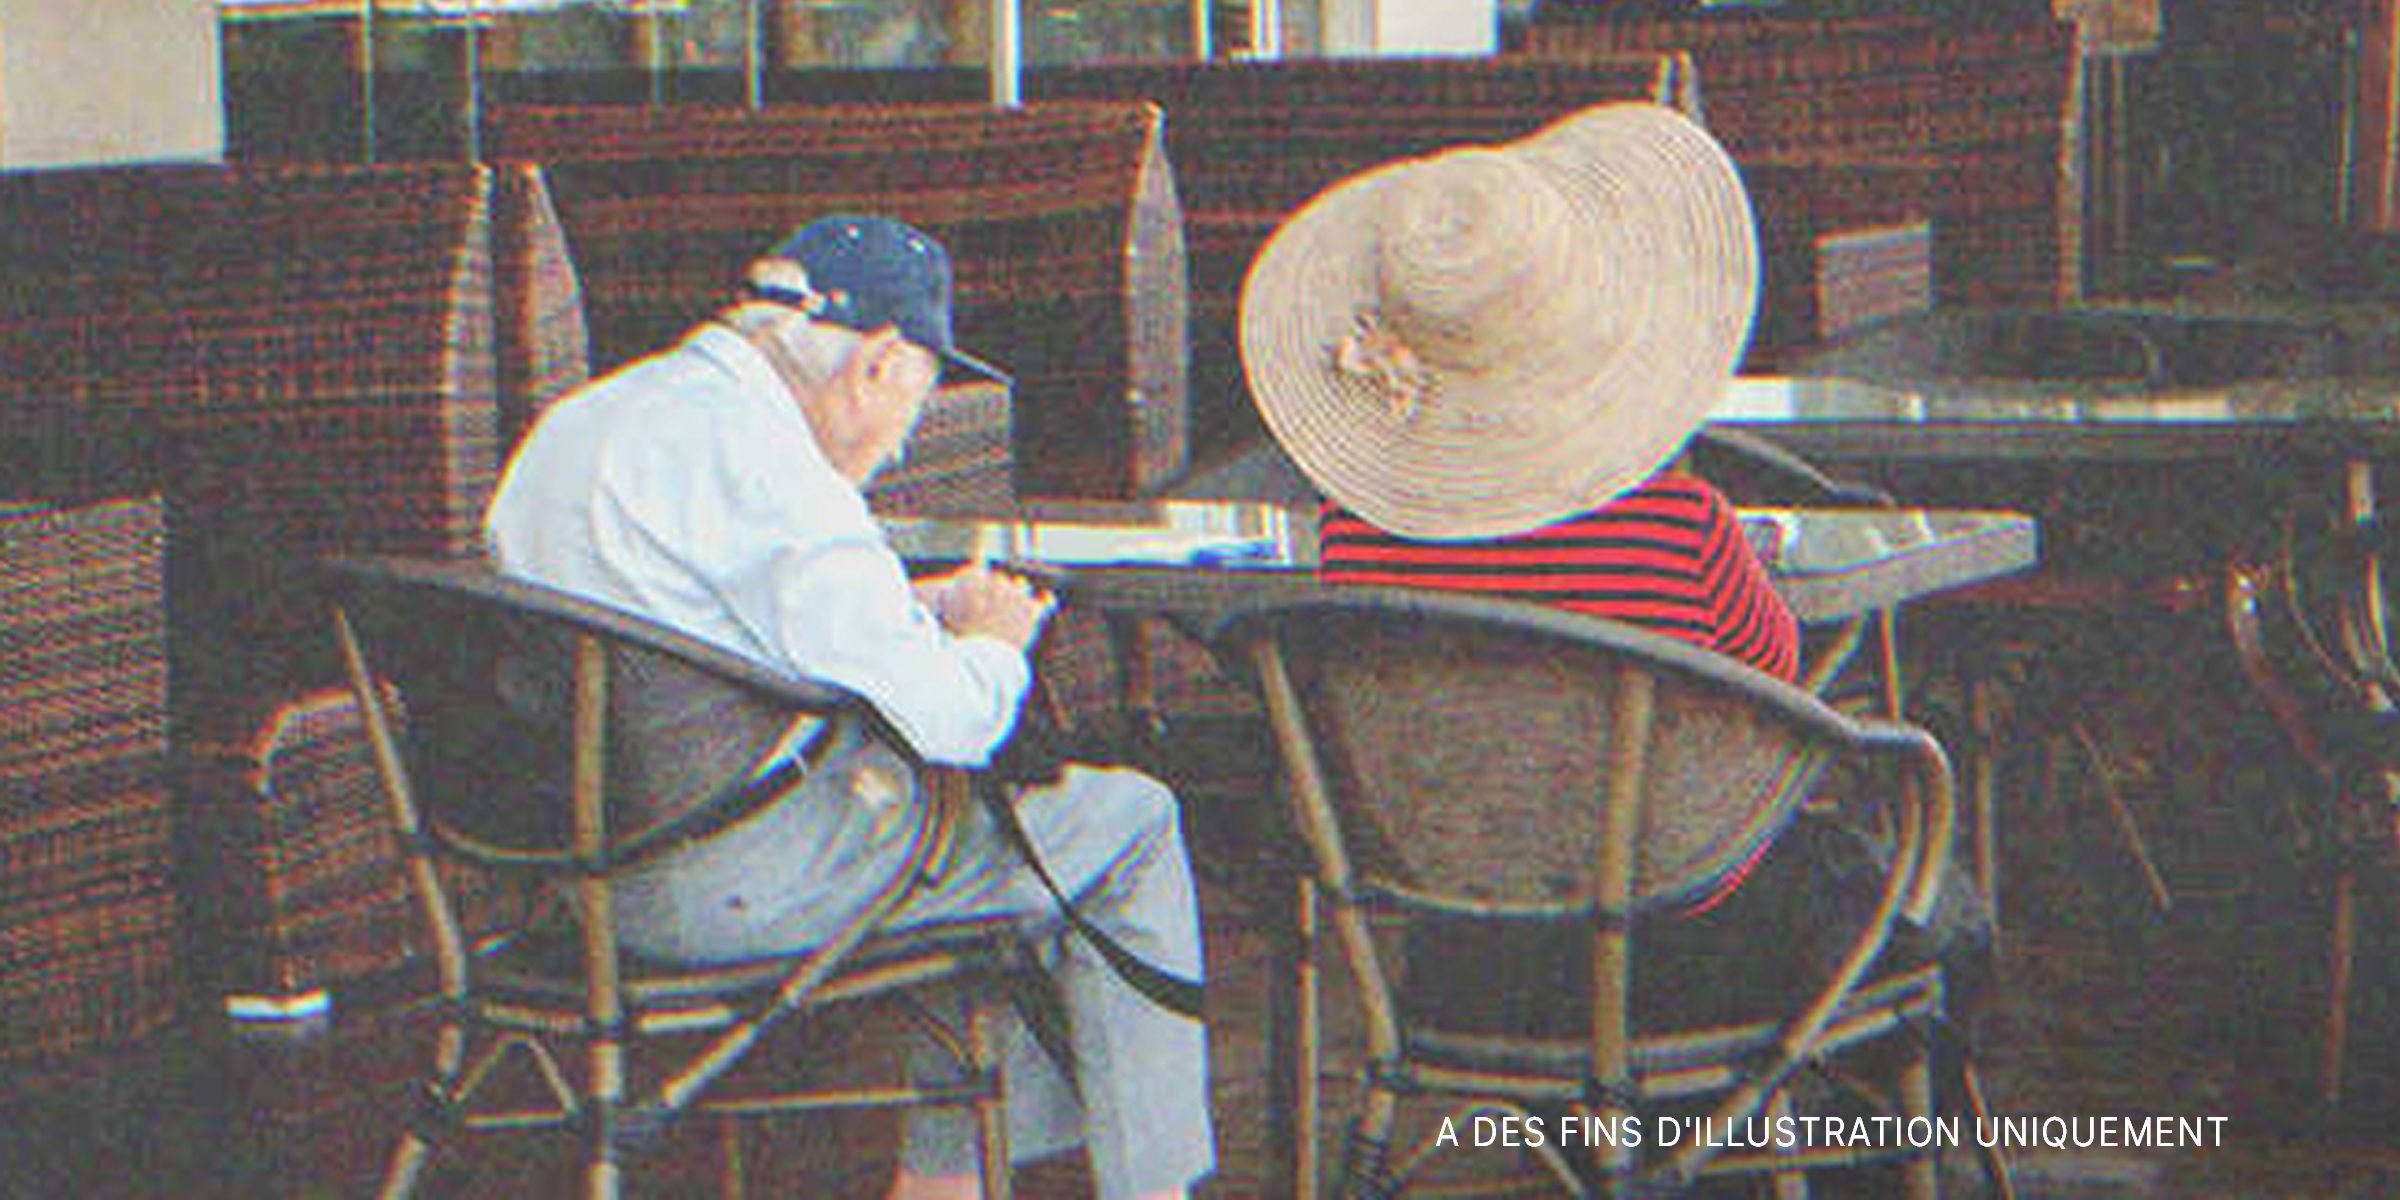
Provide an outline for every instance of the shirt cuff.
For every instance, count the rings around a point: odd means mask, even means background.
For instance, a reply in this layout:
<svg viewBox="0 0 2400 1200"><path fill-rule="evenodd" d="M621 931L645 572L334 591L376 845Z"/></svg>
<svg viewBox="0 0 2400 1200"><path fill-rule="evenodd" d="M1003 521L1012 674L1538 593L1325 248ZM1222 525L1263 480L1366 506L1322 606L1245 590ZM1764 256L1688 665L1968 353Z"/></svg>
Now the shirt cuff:
<svg viewBox="0 0 2400 1200"><path fill-rule="evenodd" d="M1012 712L1023 703L1031 686L1032 670L1028 655L1006 641L986 634L975 634L956 639L960 652L967 657L976 672L991 682L1008 709Z"/></svg>

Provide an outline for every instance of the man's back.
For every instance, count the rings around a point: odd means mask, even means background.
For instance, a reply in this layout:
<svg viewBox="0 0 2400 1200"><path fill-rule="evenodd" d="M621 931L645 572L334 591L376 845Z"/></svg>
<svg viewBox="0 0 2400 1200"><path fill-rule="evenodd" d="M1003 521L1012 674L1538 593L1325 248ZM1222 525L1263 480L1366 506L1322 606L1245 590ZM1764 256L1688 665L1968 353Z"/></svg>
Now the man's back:
<svg viewBox="0 0 2400 1200"><path fill-rule="evenodd" d="M857 487L834 470L770 365L739 332L709 326L668 353L643 360L564 401L543 417L514 456L485 523L491 551L503 570L647 615L779 670L840 684L871 699L923 754L937 761L981 762L1006 735L1030 675L1021 652L990 638L950 636L919 603Z"/></svg>
<svg viewBox="0 0 2400 1200"><path fill-rule="evenodd" d="M744 538L787 531L783 511L829 533L871 537L872 527L856 494L825 465L797 410L746 376L724 330L704 329L671 351L645 358L569 397L546 413L511 460L487 517L486 534L494 559L505 570L648 615L762 662L778 662L777 649L738 622L701 581L766 548L744 545Z"/></svg>

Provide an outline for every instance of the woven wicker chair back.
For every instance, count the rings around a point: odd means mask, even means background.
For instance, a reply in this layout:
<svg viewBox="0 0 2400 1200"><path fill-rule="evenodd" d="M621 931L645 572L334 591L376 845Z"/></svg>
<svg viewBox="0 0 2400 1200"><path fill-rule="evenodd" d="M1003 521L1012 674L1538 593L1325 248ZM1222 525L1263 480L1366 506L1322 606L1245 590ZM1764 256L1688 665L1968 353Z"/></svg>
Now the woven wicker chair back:
<svg viewBox="0 0 2400 1200"><path fill-rule="evenodd" d="M127 1044L169 1023L182 1001L188 966L177 955L183 932L175 887L173 817L169 789L163 509L157 497L144 495L69 507L0 499L0 865L0 1090L2 1096L37 1090L45 1067L74 1067L79 1052Z"/></svg>
<svg viewBox="0 0 2400 1200"><path fill-rule="evenodd" d="M568 615L583 607L558 596L539 610L511 602L505 592L420 585L357 592L347 598L347 610L379 678L395 691L405 723L404 752L418 803L430 825L513 851L563 854L570 848L575 635L597 629ZM606 646L608 689L606 736L607 821L612 842L631 842L694 812L746 781L795 718L791 702L712 670L672 645L613 635L600 628Z"/></svg>
<svg viewBox="0 0 2400 1200"><path fill-rule="evenodd" d="M1018 401L1013 413L990 399L958 416L1002 416L994 452L965 460L997 473L1002 493L951 495L979 477L963 471L929 502L985 503L1004 499L1012 460L1029 495L1130 496L1162 484L1185 468L1186 282L1182 216L1155 106L1115 102L995 109L987 105L779 105L763 109L618 106L501 109L491 116L488 144L497 157L541 163L584 285L595 368L608 369L669 344L731 295L747 262L798 224L835 212L873 212L913 222L944 241L955 261L958 341L1013 373ZM950 449L918 442L911 462L973 449L953 430Z"/></svg>
<svg viewBox="0 0 2400 1200"><path fill-rule="evenodd" d="M0 247L0 266L33 302L0 304L1 341L42 345L23 370L0 380L0 435L13 447L93 447L60 457L67 470L110 480L112 462L144 458L131 477L166 492L173 525L169 593L179 712L201 722L190 733L232 742L299 684L337 679L306 572L327 552L470 555L497 474L496 337L493 327L493 174L480 168L427 164L401 167L91 168L4 181L0 209L13 233ZM62 493L89 481L55 480Z"/></svg>
<svg viewBox="0 0 2400 1200"><path fill-rule="evenodd" d="M1624 680L1638 672L1655 680L1655 715L1649 730L1631 903L1636 910L1703 898L1753 858L1788 820L1827 756L1817 727L1721 677L1684 668L1690 649L1622 626L1607 626L1607 641L1475 618L1475 604L1444 615L1365 607L1294 614L1279 631L1362 883L1383 878L1421 892L1483 905L1582 904L1594 900L1617 705Z"/></svg>
<svg viewBox="0 0 2400 1200"><path fill-rule="evenodd" d="M1667 47L1687 52L1697 67L1709 126L1742 166L1767 241L1796 225L1823 229L1880 223L1895 200L1934 220L1934 278L1941 304L2062 304L2081 297L2080 150L2066 133L2078 126L2080 65L2075 23L2014 17L2021 6L1985 5L1993 20L1907 15L1796 17L1743 7L1671 20L1614 20L1605 5L1549 5L1528 31L1526 53L1536 59L1569 61ZM1807 176L1799 184L1762 187L1752 173L1773 168ZM1771 291L1764 306L1771 315L1786 301Z"/></svg>
<svg viewBox="0 0 2400 1200"><path fill-rule="evenodd" d="M1367 168L1465 143L1497 143L1521 137L1570 112L1594 103L1627 100L1691 103L1678 90L1677 62L1671 54L1635 53L1600 61L1565 63L1447 58L1328 59L1121 64L1036 71L1027 79L1029 93L1047 100L1147 99L1166 110L1166 144L1189 229L1191 417L1195 460L1215 458L1260 433L1243 376L1236 327L1242 283L1261 246L1285 218L1327 187Z"/></svg>

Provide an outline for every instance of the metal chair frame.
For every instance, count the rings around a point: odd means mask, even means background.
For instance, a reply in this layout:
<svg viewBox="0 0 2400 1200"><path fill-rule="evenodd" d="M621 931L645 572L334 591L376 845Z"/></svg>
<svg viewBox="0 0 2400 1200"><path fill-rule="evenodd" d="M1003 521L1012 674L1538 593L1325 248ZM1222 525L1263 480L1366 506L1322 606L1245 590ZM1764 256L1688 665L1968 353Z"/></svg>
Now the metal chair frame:
<svg viewBox="0 0 2400 1200"><path fill-rule="evenodd" d="M939 876L970 800L964 773L922 764L859 697L826 685L792 680L654 623L546 588L501 578L485 566L387 559L343 559L327 565L337 634L412 887L432 935L439 990L433 1068L380 1188L385 1198L411 1195L438 1149L460 1135L569 1129L584 1140L586 1195L616 1197L629 1155L683 1116L708 1113L722 1120L723 1192L741 1193L740 1120L829 1109L956 1105L977 1110L986 1196L1010 1195L1003 1090L990 1037L1000 976L1027 967L1012 927L1002 924L892 933L883 926L921 880ZM609 786L613 661L626 648L661 656L791 712L862 719L915 767L921 793L904 862L854 920L821 947L804 954L693 969L645 962L621 948L613 918L613 879L637 853L707 827L708 803L645 831L612 829ZM499 619L529 619L562 636L571 656L571 835L564 846L501 845L444 817L487 797L427 796L411 778L421 750L411 742L411 697L376 667L390 620L430 602ZM963 983L968 999L964 1029L952 1029L920 1005L909 1012L960 1067L958 1079L925 1085L785 1087L745 1078L739 1090L719 1083L786 1020L869 999L904 1000L944 980ZM568 922L529 922L471 943L444 887L443 864L514 874L572 902L548 906ZM526 1057L546 1103L486 1101L485 1086L513 1053ZM686 1055L652 1077L635 1071L671 1049ZM572 948L559 944L560 924L576 927Z"/></svg>

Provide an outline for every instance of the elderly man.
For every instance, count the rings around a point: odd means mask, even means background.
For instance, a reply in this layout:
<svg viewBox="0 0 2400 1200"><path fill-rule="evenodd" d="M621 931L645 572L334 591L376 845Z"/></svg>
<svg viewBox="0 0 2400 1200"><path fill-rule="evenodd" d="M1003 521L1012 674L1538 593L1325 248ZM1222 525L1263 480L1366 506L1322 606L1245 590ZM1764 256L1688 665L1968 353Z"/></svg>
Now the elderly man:
<svg viewBox="0 0 2400 1200"><path fill-rule="evenodd" d="M485 525L500 570L646 615L785 672L835 682L867 697L928 761L982 765L1010 734L1031 679L1027 655L1055 601L1020 579L979 566L913 584L870 514L860 488L901 450L946 360L989 373L951 342L949 257L938 241L896 221L845 215L805 226L749 268L744 297L676 346L593 383L548 411L512 457ZM1056 784L1025 792L1016 809L1035 853L1098 936L1065 937L1058 905L994 823L976 814L958 862L902 910L910 925L1015 914L1031 936L1058 940L1055 973L1068 1007L1073 1084L1021 1028L1006 1031L1011 1147L1027 1160L1086 1142L1101 1197L1177 1196L1214 1166L1201 1023L1157 1005L1100 951L1110 941L1169 978L1197 979L1202 957L1192 885L1173 795L1139 773L1070 765ZM811 948L858 909L904 849L903 823L860 784L866 771L905 777L880 749L839 728L807 734L840 739L784 798L719 835L670 854L622 887L620 925L629 948L677 961L719 961ZM892 1196L904 1200L977 1196L973 1127L962 1112L913 1113Z"/></svg>

